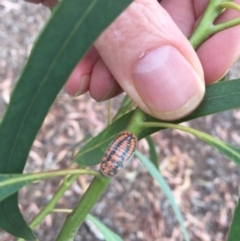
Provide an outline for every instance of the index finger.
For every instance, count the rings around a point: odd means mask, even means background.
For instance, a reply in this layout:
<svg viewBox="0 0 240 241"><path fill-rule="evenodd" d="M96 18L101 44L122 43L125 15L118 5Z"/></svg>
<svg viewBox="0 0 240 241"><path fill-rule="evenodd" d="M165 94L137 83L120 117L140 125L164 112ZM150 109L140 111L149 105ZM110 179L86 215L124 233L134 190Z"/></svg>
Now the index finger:
<svg viewBox="0 0 240 241"><path fill-rule="evenodd" d="M43 3L41 4L47 7L51 7L50 8L55 6L58 2L58 0L24 0L27 2L38 4Z"/></svg>

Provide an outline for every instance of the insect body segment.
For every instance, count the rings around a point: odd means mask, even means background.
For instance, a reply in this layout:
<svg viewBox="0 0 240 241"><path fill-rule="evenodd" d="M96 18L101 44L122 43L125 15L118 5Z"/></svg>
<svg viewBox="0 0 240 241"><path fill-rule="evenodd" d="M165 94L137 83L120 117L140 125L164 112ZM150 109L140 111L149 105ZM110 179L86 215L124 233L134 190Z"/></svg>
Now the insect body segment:
<svg viewBox="0 0 240 241"><path fill-rule="evenodd" d="M137 142L137 137L132 133L128 131L125 131L121 133L113 140L104 154L100 165L100 170L103 175L106 176L112 177L118 174L119 170L123 169L127 164L128 162L132 157L136 148Z"/></svg>

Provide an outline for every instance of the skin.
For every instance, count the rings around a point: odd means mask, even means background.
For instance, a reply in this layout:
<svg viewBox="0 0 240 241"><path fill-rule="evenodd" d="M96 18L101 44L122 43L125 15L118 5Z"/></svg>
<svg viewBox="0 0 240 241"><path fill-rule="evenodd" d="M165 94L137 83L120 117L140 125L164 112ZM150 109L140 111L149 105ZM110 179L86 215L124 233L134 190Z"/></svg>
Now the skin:
<svg viewBox="0 0 240 241"><path fill-rule="evenodd" d="M160 1L154 0L135 0L102 34L89 52L78 64L72 73L65 87L66 92L70 95L77 96L89 91L91 97L98 101L103 101L113 97L125 91L143 111L157 118L165 120L172 120L180 118L195 110L204 96L205 86L221 79L240 56L240 25L216 34L205 42L195 52L187 39L206 7L208 0L164 0ZM219 23L239 16L240 14L233 10L227 10L215 21ZM27 0L34 3L41 3L45 6L52 7L56 4L56 0ZM240 0L236 0L236 3L240 4Z"/></svg>

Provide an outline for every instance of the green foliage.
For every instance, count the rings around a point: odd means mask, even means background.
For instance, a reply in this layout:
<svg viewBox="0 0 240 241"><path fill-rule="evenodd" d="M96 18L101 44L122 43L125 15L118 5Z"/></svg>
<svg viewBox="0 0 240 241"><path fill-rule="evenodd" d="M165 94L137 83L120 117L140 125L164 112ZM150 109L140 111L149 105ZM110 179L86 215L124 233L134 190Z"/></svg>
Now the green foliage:
<svg viewBox="0 0 240 241"><path fill-rule="evenodd" d="M141 152L136 151L135 155L137 156L147 170L157 183L163 192L167 197L172 207L176 217L181 227L185 241L190 241L189 236L187 232L186 228L184 224L184 220L178 206L175 201L174 197L170 188L166 181L158 170L149 159L140 153Z"/></svg>
<svg viewBox="0 0 240 241"><path fill-rule="evenodd" d="M149 136L147 136L146 139L148 143L149 149L150 159L156 168L157 169L159 169L159 165L158 156L157 154L155 145L151 137Z"/></svg>
<svg viewBox="0 0 240 241"><path fill-rule="evenodd" d="M16 193L11 196L11 197L1 202L0 209L0 215L1 219L0 221L1 229L2 229L13 235L20 237L24 237L25 240L36 240L36 236L35 236L30 228L26 225L22 215L19 210L17 193ZM6 205L1 204L3 203L6 204L6 200L8 200ZM6 209L3 208L6 207Z"/></svg>
<svg viewBox="0 0 240 241"><path fill-rule="evenodd" d="M231 226L230 227L230 228L227 241L236 241L240 240L240 230L239 232L240 228L240 201L239 199L237 206L235 210L234 215Z"/></svg>
<svg viewBox="0 0 240 241"><path fill-rule="evenodd" d="M94 224L104 237L106 241L123 241L123 239L121 239L118 235L113 232L100 221L95 217L89 214L87 217L87 221L88 220Z"/></svg>

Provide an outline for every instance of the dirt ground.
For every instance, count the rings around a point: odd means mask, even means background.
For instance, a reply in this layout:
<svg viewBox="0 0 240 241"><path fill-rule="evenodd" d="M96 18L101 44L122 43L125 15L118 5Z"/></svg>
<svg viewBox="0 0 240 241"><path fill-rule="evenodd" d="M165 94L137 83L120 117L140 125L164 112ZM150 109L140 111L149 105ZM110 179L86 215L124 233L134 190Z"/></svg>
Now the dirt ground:
<svg viewBox="0 0 240 241"><path fill-rule="evenodd" d="M168 182L181 209L192 241L225 241L228 229L238 197L239 177L240 172L232 162L222 156L219 152L188 134L172 130L166 130L152 135L157 147L161 172ZM126 241L183 241L181 231L168 201L158 187L138 160L134 159L124 172L115 178L91 213L97 217ZM30 153L25 172L38 172L66 168L77 149L69 153L69 147L89 134L95 136L107 126L107 102L97 103L86 94L76 99L71 98L63 92L58 97L44 123ZM25 62L34 41L50 13L48 9L20 1L14 1L0 0L0 119L9 101L11 90ZM190 126L208 133L230 143L240 146L240 109L202 118L185 123ZM56 178L34 184L22 189L19 195L20 207L28 223L53 196L59 185L60 179ZM55 213L50 215L36 228L35 232L40 241L54 241L64 221L66 214ZM73 208L81 197L89 184L90 179L86 177L79 177L78 181L74 183L57 205L57 208ZM103 240L100 234L87 223L84 223L77 234L76 241L86 241ZM238 62L228 74L229 79L240 77L240 66ZM16 239L0 230L0 241L11 241ZM148 148L146 141L142 140L137 147L143 152L147 154ZM114 99L113 105L115 111L124 95Z"/></svg>

